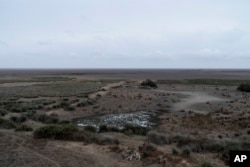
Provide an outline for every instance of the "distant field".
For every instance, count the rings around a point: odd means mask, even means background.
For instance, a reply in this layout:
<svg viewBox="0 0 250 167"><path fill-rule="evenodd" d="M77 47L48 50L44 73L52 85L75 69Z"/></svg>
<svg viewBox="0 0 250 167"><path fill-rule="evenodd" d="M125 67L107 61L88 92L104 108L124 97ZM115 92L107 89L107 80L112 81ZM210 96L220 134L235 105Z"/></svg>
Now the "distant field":
<svg viewBox="0 0 250 167"><path fill-rule="evenodd" d="M99 82L75 82L71 81L69 82L61 83L45 84L41 84L29 86L7 87L0 87L0 92L1 98L8 97L40 97L38 96L47 97L55 97L72 96L79 95L92 92L98 90L103 84Z"/></svg>
<svg viewBox="0 0 250 167"><path fill-rule="evenodd" d="M4 77L0 77L0 84L7 83L12 83L27 82L47 82L62 81L68 81L73 79L75 78L65 77L11 77L13 78L7 77L9 78Z"/></svg>
<svg viewBox="0 0 250 167"><path fill-rule="evenodd" d="M134 79L136 80L141 79L145 79L147 78L157 80L172 80L195 79L221 79L244 80L250 80L250 69L243 69L239 70L235 69L2 69L0 72L0 79L2 75L3 76L35 76L33 77L42 76L53 76L73 77L78 76L95 79Z"/></svg>
<svg viewBox="0 0 250 167"><path fill-rule="evenodd" d="M250 83L250 80L233 80L227 79L229 80L221 79L186 79L184 80L158 80L157 83L160 84L181 84L198 85L213 85L230 86L237 86L241 84L242 83Z"/></svg>

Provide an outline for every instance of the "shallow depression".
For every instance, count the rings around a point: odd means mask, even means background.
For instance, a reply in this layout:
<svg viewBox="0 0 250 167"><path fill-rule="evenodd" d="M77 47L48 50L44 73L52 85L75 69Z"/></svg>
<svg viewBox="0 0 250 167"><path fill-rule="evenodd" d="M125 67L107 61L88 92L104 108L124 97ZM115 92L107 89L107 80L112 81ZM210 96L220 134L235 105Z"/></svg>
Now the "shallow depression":
<svg viewBox="0 0 250 167"><path fill-rule="evenodd" d="M97 128L98 128L102 125L110 126L111 127L115 127L121 129L127 124L144 127L152 127L157 125L157 120L159 113L159 111L155 110L151 110L149 111L140 111L128 113L127 113L107 114L99 116L91 116L82 118L78 118L73 120L78 126L82 127L89 126L93 126Z"/></svg>

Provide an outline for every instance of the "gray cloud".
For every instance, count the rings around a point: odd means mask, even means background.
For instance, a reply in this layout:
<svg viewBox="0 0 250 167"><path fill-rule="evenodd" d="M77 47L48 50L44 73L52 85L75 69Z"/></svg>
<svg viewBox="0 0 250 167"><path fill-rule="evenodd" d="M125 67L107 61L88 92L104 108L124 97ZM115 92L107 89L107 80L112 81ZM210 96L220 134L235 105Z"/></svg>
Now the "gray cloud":
<svg viewBox="0 0 250 167"><path fill-rule="evenodd" d="M42 67L89 67L104 67L143 68L147 67L152 68L207 68L212 67L231 68L249 68L250 63L246 61L250 56L250 51L249 47L250 39L250 12L248 8L250 1L206 0L202 1L198 0L191 0L187 1L181 0L174 1L170 0L128 0L124 1L110 0L94 0L90 1L84 0L63 1L55 0L51 1L47 0L29 1L31 0L1 0L0 5L0 37L1 35L0 48L1 62L13 62L0 64L1 67L10 67L14 66L27 67L33 66Z"/></svg>

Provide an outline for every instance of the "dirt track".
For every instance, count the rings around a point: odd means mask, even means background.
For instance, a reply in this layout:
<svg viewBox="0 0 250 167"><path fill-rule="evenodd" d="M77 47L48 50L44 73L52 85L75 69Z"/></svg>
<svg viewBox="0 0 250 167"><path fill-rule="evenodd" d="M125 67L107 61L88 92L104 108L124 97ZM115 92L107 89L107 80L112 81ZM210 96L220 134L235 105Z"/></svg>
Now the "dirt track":
<svg viewBox="0 0 250 167"><path fill-rule="evenodd" d="M187 109L185 110L192 109L193 105L201 103L214 102L226 101L227 99L208 94L207 92L188 91L183 92L175 92L188 96L184 98L182 98L180 102L173 105L173 109L176 110L180 110ZM198 111L201 112L203 111Z"/></svg>

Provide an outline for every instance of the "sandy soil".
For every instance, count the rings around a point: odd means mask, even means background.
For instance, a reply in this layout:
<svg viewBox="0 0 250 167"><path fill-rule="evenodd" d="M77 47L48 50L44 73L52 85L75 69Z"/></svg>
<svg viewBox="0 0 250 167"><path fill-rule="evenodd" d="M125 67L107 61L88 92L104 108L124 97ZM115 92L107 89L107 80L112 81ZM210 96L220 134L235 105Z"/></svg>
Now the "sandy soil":
<svg viewBox="0 0 250 167"><path fill-rule="evenodd" d="M138 85L140 80L145 78L162 79L212 78L243 79L249 78L250 71L197 70L183 71L174 70L164 71L149 71L137 70L128 72L120 71L93 71L89 72L78 70L64 73L63 75L69 75L73 77L78 81L92 80L108 79L112 79L112 83L108 83L98 91L90 93L86 96L74 97L67 97L69 101L74 99L83 100L86 98L91 98L95 99L95 104L78 107L73 111L68 111L61 108L42 109L37 111L39 113L44 113L48 115L56 114L61 120L70 120L77 118L94 115L99 115L109 113L120 113L144 110L159 110L161 113L159 117L159 125L153 130L168 137L176 135L193 138L202 141L241 141L249 139L250 127L250 94L237 91L235 86L190 85L180 84L160 84L158 89L141 89ZM89 144L82 142L50 140L40 140L34 139L31 132L15 132L12 130L6 130L0 129L0 166L23 167L31 166L44 167L42 166L71 167L85 166L94 167L138 167L142 166L157 167L200 167L202 163L207 161L218 167L222 167L226 166L224 162L217 153L208 152L194 153L193 151L189 157L173 154L172 150L176 144L153 145L158 149L151 157L139 160L134 159L130 161L122 157L122 153L127 150L139 152L139 147L149 143L148 137L144 136L110 132L105 134L116 138L120 141L119 146L121 152L113 151L118 145L105 145ZM45 124L31 120L24 122L35 129ZM14 83L5 85L12 87L24 85L27 86L38 83ZM34 99L21 98L18 100L29 101ZM60 97L56 98L52 97L53 100L63 99ZM1 75L10 75L3 72ZM120 78L124 80L113 81ZM46 75L50 72L43 71ZM35 71L31 75L37 75ZM185 147L191 147L189 143ZM20 75L27 75L25 72ZM60 71L55 73L57 76Z"/></svg>
<svg viewBox="0 0 250 167"><path fill-rule="evenodd" d="M185 96L182 98L180 98L180 102L176 103L177 104L172 105L171 110L177 111L182 110L192 110L196 112L202 113L206 113L209 111L203 111L195 109L196 108L191 106L193 106L202 103L220 102L229 100L229 99L218 97L214 95L210 95L208 92L192 91L180 91L182 92L176 91L165 91L171 93L175 93L180 94ZM162 92L164 92L163 90Z"/></svg>

